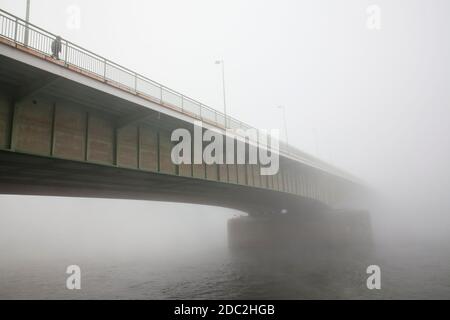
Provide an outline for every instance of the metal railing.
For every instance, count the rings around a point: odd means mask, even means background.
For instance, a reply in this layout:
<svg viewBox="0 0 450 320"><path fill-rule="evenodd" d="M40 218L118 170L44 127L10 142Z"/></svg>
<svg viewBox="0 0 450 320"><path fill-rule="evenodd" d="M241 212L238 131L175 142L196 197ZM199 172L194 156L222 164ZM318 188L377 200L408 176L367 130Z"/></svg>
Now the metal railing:
<svg viewBox="0 0 450 320"><path fill-rule="evenodd" d="M61 39L61 51L57 57L67 66L71 66L93 75L105 81L114 83L123 88L149 98L165 105L177 108L181 111L197 118L222 127L247 129L251 127L232 117L227 116L216 110L146 77L83 48L65 39ZM18 44L36 51L47 56L52 56L52 44L57 36L0 9L0 35Z"/></svg>
<svg viewBox="0 0 450 320"><path fill-rule="evenodd" d="M186 96L161 84L79 46L61 37L61 51L58 56L58 60L66 66L89 74L103 81L113 84L138 95L168 107L175 108L183 113L221 128L238 129L257 129L204 104ZM52 45L57 36L20 18L0 9L0 36L18 45L49 57L53 56ZM343 172L320 160L280 141L279 146L279 153L322 170L342 176Z"/></svg>

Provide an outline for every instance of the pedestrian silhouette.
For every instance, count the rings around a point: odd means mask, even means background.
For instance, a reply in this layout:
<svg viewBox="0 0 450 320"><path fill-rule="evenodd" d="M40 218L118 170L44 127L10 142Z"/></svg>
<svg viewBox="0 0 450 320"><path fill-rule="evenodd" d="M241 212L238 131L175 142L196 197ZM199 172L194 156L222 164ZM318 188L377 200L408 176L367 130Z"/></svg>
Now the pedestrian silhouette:
<svg viewBox="0 0 450 320"><path fill-rule="evenodd" d="M58 36L53 41L51 45L52 57L59 60L59 54L60 54L62 49L61 38L62 37Z"/></svg>

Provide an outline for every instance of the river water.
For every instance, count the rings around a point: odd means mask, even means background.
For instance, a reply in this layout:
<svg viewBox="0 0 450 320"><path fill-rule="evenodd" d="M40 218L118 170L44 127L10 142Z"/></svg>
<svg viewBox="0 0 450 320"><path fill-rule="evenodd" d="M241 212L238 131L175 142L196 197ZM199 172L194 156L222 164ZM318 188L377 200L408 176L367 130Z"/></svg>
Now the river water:
<svg viewBox="0 0 450 320"><path fill-rule="evenodd" d="M337 251L333 260L314 261L276 252L247 250L236 252L227 247L226 221L235 213L230 212L210 213L214 208L188 208L194 210L191 215L170 214L165 210L173 206L153 208L153 214L147 212L148 204L134 203L132 212L125 216L123 211L131 205L127 202L116 202L113 209L107 204L98 205L94 200L84 203L66 199L52 200L52 207L38 199L20 201L16 198L2 198L3 207L10 210L1 212L0 255L0 299L393 299L450 299L450 252L448 243L416 241L377 242L376 251L371 258L359 260L351 256L341 256ZM81 267L81 290L67 290L65 269L73 263ZM366 267L372 263L381 267L381 290L368 290L366 286ZM181 211L186 209L184 205L177 208Z"/></svg>
<svg viewBox="0 0 450 320"><path fill-rule="evenodd" d="M405 256L391 255L365 262L351 263L351 267L345 267L345 262L338 266L334 265L303 266L301 262L288 259L277 260L270 256L253 256L247 252L234 253L225 248L206 255L192 256L188 259L154 259L147 257L123 261L105 258L92 264L91 259L77 261L82 271L82 290L66 290L65 285L66 278L65 269L72 260L31 262L2 271L0 299L28 299L32 298L47 299L380 299L400 298L405 299L450 299L450 259L431 252L426 255L417 256L413 253ZM365 267L374 262L380 266L382 273L381 290L367 290Z"/></svg>

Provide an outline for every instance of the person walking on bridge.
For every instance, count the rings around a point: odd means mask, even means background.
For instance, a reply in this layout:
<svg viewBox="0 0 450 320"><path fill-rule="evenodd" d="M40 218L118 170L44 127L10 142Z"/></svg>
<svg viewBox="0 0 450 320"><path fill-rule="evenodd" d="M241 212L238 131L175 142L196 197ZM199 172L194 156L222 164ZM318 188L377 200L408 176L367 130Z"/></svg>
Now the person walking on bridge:
<svg viewBox="0 0 450 320"><path fill-rule="evenodd" d="M53 41L51 45L52 57L58 60L59 60L59 54L60 54L62 50L61 38L62 37L58 36Z"/></svg>

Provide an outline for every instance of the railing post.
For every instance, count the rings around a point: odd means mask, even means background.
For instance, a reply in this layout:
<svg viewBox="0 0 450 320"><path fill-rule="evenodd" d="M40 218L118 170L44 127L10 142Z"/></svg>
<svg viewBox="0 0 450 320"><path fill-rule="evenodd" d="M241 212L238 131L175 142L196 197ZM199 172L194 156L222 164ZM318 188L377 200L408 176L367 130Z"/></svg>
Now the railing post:
<svg viewBox="0 0 450 320"><path fill-rule="evenodd" d="M106 71L107 61L108 60L104 59L104 67L103 74L103 78L106 82Z"/></svg>
<svg viewBox="0 0 450 320"><path fill-rule="evenodd" d="M17 37L18 27L19 21L18 23L18 18L15 19L15 23L14 38L14 42L17 42Z"/></svg>
<svg viewBox="0 0 450 320"><path fill-rule="evenodd" d="M184 112L184 95L181 95L181 111Z"/></svg>
<svg viewBox="0 0 450 320"><path fill-rule="evenodd" d="M134 76L134 87L136 94L137 92L137 73L135 73Z"/></svg>
<svg viewBox="0 0 450 320"><path fill-rule="evenodd" d="M68 42L66 39L65 44L65 55L64 60L66 67L68 64L67 60L68 56Z"/></svg>
<svg viewBox="0 0 450 320"><path fill-rule="evenodd" d="M28 47L29 37L29 27L28 23L26 24L25 25L25 29L24 42L24 46L27 47Z"/></svg>

